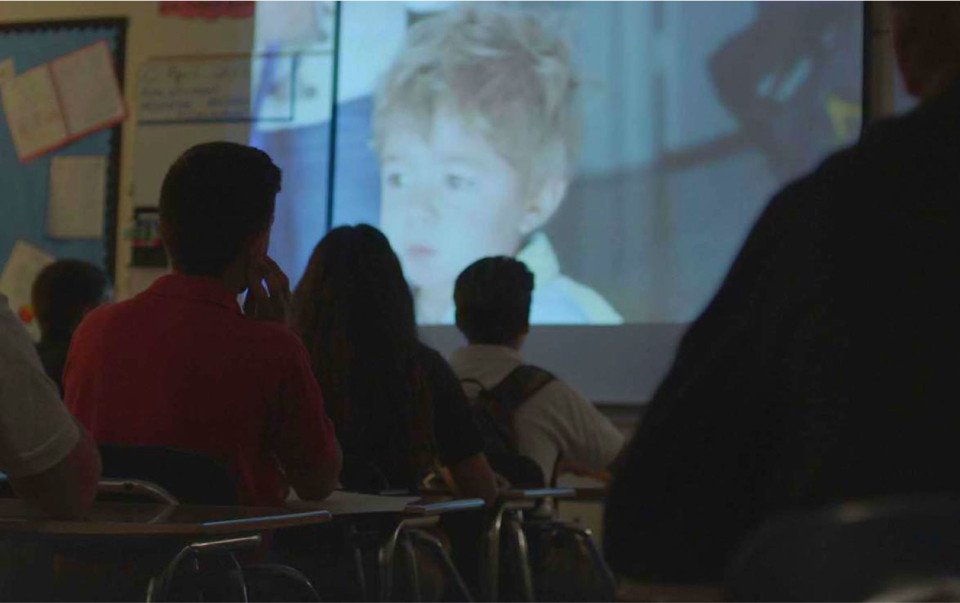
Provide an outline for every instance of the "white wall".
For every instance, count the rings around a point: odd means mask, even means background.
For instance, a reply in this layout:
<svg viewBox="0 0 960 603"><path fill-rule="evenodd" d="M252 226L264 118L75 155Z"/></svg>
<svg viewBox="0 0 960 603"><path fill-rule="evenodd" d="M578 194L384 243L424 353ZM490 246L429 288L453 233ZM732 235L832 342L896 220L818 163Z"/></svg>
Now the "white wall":
<svg viewBox="0 0 960 603"><path fill-rule="evenodd" d="M135 93L136 75L142 63L152 57L166 55L242 53L251 51L255 24L252 18L244 19L225 18L210 20L159 16L159 2L146 1L142 2L0 2L0 23L89 18L122 17L128 18L125 71L124 75L126 98L131 113L123 127L118 223L121 237L118 241L116 272L116 297L121 300L143 287L136 282L143 281L145 275L129 270L130 246L122 238L122 231L129 226L133 215L134 158L137 115Z"/></svg>

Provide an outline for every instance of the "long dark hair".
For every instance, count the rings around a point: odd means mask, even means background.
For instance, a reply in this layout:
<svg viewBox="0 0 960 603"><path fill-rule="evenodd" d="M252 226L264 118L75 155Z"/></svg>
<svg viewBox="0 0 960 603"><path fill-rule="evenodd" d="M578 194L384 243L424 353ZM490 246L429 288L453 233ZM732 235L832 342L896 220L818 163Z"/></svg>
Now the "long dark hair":
<svg viewBox="0 0 960 603"><path fill-rule="evenodd" d="M293 294L291 318L310 355L314 373L321 386L328 411L335 424L345 453L375 466L391 479L409 482L390 486L410 486L433 461L433 430L432 400L420 366L413 299L398 259L385 236L373 226L362 225L333 228L318 244L312 254L304 275Z"/></svg>

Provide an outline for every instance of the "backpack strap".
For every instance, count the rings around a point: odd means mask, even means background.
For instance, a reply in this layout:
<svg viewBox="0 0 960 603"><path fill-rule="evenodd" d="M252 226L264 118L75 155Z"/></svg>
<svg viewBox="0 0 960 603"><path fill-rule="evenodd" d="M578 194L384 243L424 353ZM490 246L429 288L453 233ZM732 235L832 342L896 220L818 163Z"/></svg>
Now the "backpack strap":
<svg viewBox="0 0 960 603"><path fill-rule="evenodd" d="M499 383L489 390L489 394L495 398L506 411L512 414L527 400L555 379L554 375L547 371L536 366L520 364Z"/></svg>

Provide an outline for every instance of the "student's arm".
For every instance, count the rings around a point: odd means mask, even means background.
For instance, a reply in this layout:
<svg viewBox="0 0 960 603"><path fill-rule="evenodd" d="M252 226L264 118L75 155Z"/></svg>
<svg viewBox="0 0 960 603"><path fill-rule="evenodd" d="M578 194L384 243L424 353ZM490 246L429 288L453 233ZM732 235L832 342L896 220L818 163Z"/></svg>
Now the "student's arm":
<svg viewBox="0 0 960 603"><path fill-rule="evenodd" d="M449 466L450 472L459 495L468 498L481 498L489 505L495 501L498 495L498 488L495 475L483 453L477 453Z"/></svg>
<svg viewBox="0 0 960 603"><path fill-rule="evenodd" d="M21 498L34 504L53 517L67 519L82 517L91 506L95 498L102 468L100 456L96 445L89 433L78 424L79 439L67 455L52 467L37 474L17 477L10 477L9 480L16 494Z"/></svg>
<svg viewBox="0 0 960 603"><path fill-rule="evenodd" d="M298 338L286 330L282 335L286 340L287 354L280 361L288 363L289 372L281 385L281 391L268 436L289 483L301 500L319 500L328 496L337 486L342 465L342 453L332 424L324 409L322 394L311 369L307 352ZM248 279L248 294L243 313L251 318L269 322L286 323L290 297L289 280L274 260L265 256L259 264L252 267Z"/></svg>
<svg viewBox="0 0 960 603"><path fill-rule="evenodd" d="M453 371L443 358L435 351L424 348L422 355L423 368L432 392L434 407L434 430L441 462L448 467L458 492L461 496L482 498L489 504L497 499L498 489L496 477L483 452L483 439L473 420L466 396L460 383Z"/></svg>
<svg viewBox="0 0 960 603"><path fill-rule="evenodd" d="M75 518L83 515L93 502L101 471L100 458L95 444L89 435L73 418L60 399L55 385L42 371L34 358L16 359L7 357L0 360L4 365L0 371L0 469L5 472L12 487L19 496L58 518ZM33 354L33 349L17 351Z"/></svg>
<svg viewBox="0 0 960 603"><path fill-rule="evenodd" d="M623 448L624 436L590 401L562 382L554 381L537 393L518 410L515 419L519 451L537 462L543 468L546 480L550 480L553 473L568 471L608 481L609 468ZM560 459L561 464L555 471L554 464Z"/></svg>
<svg viewBox="0 0 960 603"><path fill-rule="evenodd" d="M301 500L320 500L328 496L337 486L342 466L342 454L332 422L325 412L321 391L310 369L306 351L297 339L291 334L294 339L292 368L282 392L275 444L277 457L291 486Z"/></svg>
<svg viewBox="0 0 960 603"><path fill-rule="evenodd" d="M569 441L565 456L574 467L588 473L599 474L607 472L623 448L625 439L621 431L587 399L573 389L566 388L565 396L568 402L563 406L569 410L570 421L568 425L569 433Z"/></svg>

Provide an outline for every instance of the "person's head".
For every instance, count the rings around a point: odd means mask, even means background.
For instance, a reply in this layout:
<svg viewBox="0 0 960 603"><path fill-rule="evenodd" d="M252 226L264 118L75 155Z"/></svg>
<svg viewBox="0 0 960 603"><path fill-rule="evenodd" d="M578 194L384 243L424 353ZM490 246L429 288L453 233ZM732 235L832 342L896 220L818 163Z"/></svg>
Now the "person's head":
<svg viewBox="0 0 960 603"><path fill-rule="evenodd" d="M196 145L181 155L169 169L163 181L160 198L160 223L161 235L175 270L188 275L219 278L240 276L228 279L242 291L247 267L260 261L266 255L275 206L275 198L281 187L281 171L263 151L247 146L226 142L213 142Z"/></svg>
<svg viewBox="0 0 960 603"><path fill-rule="evenodd" d="M293 324L305 340L313 344L307 347L319 365L314 366L318 375L326 375L333 366L325 366L324 358L351 348L360 353L402 345L409 346L417 341L413 301L398 258L383 233L368 224L333 228L317 245L311 255L304 274L293 294L291 311Z"/></svg>
<svg viewBox="0 0 960 603"><path fill-rule="evenodd" d="M911 95L923 98L935 96L960 75L960 5L956 2L894 2L892 11L894 44L899 67L907 89Z"/></svg>
<svg viewBox="0 0 960 603"><path fill-rule="evenodd" d="M293 294L291 306L291 321L310 354L312 366L347 453L364 455L360 448L383 446L387 449L407 448L408 437L426 446L433 420L424 417L429 408L417 402L422 402L416 357L418 343L412 296L398 259L385 236L373 226L361 225L334 228L318 243L311 256L304 274ZM411 431L398 430L397 425L407 425Z"/></svg>
<svg viewBox="0 0 960 603"><path fill-rule="evenodd" d="M456 307L456 325L471 344L483 344L502 345L519 348L529 329L529 317L532 293L534 286L534 276L522 262L509 257L500 256L480 259L472 264L461 273L456 281L454 296Z"/></svg>
<svg viewBox="0 0 960 603"><path fill-rule="evenodd" d="M573 171L578 144L579 120L575 100L577 81L564 42L541 28L536 20L519 12L459 7L414 23L402 48L376 91L373 121L375 147L380 159L382 190L380 225L397 250L412 286L419 288L449 288L460 271L480 256L515 255L527 235L544 225L560 205Z"/></svg>
<svg viewBox="0 0 960 603"><path fill-rule="evenodd" d="M44 336L55 335L70 337L85 315L98 306L108 301L111 295L110 283L105 273L98 267L80 260L66 259L57 261L43 268L32 285L32 304L41 332Z"/></svg>

